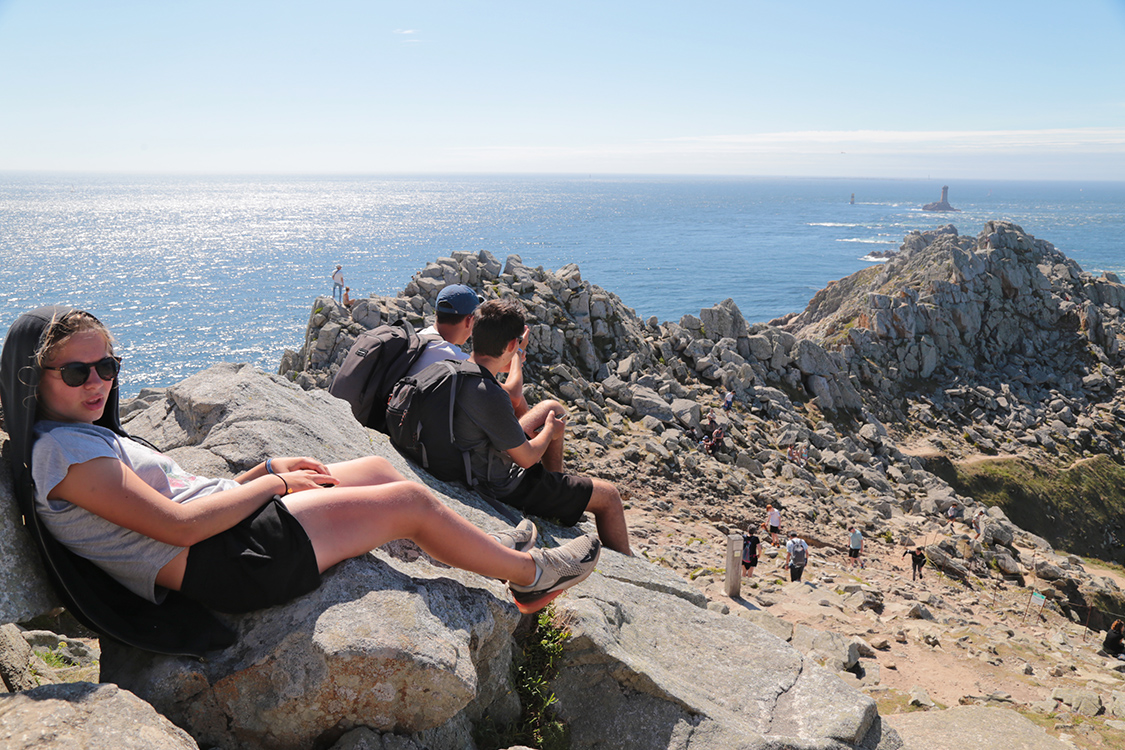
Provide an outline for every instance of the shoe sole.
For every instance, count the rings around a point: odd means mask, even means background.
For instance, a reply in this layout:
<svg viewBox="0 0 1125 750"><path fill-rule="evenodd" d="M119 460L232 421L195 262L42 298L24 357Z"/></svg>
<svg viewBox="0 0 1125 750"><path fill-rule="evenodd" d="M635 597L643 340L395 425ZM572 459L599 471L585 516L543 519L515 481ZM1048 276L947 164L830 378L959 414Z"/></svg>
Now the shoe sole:
<svg viewBox="0 0 1125 750"><path fill-rule="evenodd" d="M510 589L513 598L518 609L525 614L530 614L536 612L544 607L562 593L588 578L595 568L591 568L579 576L559 582L567 585L552 590L546 593L532 592L520 592Z"/></svg>
<svg viewBox="0 0 1125 750"><path fill-rule="evenodd" d="M513 598L517 607L522 614L535 614L568 589L560 589L551 592L538 598L525 602L516 599L513 591Z"/></svg>
<svg viewBox="0 0 1125 750"><path fill-rule="evenodd" d="M555 583L548 592L519 592L510 588L508 588L518 609L524 614L531 614L540 610L562 593L585 580L594 572L595 565L591 565L591 567L580 574L569 578L561 579ZM600 557L601 546L599 542L596 548L595 561Z"/></svg>

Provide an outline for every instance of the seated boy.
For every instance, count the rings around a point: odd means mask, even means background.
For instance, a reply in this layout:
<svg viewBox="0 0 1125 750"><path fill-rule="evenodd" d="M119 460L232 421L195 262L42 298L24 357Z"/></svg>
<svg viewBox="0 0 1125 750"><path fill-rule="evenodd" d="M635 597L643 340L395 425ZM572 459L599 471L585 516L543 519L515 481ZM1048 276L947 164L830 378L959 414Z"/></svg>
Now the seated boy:
<svg viewBox="0 0 1125 750"><path fill-rule="evenodd" d="M566 410L558 401L542 401L518 419L509 396L496 379L497 373L509 371L514 358L521 356L527 330L521 306L511 300L491 300L479 306L474 314L472 360L485 374L485 378L468 380L457 395L453 430L462 446L470 452L473 474L484 490L507 504L533 514L556 519L567 525L575 525L586 510L593 514L602 544L624 554L631 554L621 498L615 486L604 480L563 473L563 446Z"/></svg>

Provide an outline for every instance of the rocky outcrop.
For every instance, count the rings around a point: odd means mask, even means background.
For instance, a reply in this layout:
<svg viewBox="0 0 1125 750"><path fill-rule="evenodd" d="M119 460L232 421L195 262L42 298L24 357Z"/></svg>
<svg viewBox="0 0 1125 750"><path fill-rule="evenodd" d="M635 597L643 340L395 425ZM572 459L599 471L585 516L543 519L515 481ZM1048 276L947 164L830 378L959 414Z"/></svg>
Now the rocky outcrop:
<svg viewBox="0 0 1125 750"><path fill-rule="evenodd" d="M644 322L615 295L583 280L576 265L567 265L555 272L525 266L518 256L510 256L503 268L486 250L478 254L458 253L429 265L412 279L400 296L363 298L347 309L326 297L316 299L302 350L285 352L278 372L305 388L327 388L359 332L403 317L418 326L432 319L437 292L448 282L472 283L485 298L514 297L522 301L532 334L528 350L527 380L550 388L566 401L582 408L589 401L604 411L606 397L627 405L641 388L642 404L660 407L653 416L665 425L678 423L666 403L696 385L728 389L747 400L771 400L772 393L758 390L781 387L818 401L826 411L857 410L863 406L840 358L768 325L749 326L731 299L700 312L700 316L685 315L679 323L660 324L654 317ZM655 391L665 403L660 405L645 396ZM608 388L598 386L615 377Z"/></svg>
<svg viewBox="0 0 1125 750"><path fill-rule="evenodd" d="M1097 452L1114 453L1122 435L1113 418L1097 407L1111 399L1119 386L1116 371L1123 363L1120 340L1124 330L1125 288L1114 274L1090 275L1044 240L1035 239L1010 222L989 222L975 239L959 235L954 227L907 235L899 254L883 266L869 268L835 283L815 295L805 311L786 322L785 330L818 343L840 356L844 368L864 392L866 406L886 420L917 424L957 436L967 424L972 430L969 440L989 452L1026 445L1051 448L1063 440Z"/></svg>

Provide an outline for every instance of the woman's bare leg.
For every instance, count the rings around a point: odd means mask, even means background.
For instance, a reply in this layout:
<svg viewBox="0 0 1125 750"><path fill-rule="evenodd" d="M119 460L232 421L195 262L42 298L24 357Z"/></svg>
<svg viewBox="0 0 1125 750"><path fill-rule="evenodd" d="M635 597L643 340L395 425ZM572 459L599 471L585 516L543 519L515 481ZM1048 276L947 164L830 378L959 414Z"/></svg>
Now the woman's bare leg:
<svg viewBox="0 0 1125 750"><path fill-rule="evenodd" d="M503 547L494 539L440 502L423 485L406 481L394 481L373 486L342 486L301 492L283 497L285 504L306 530L312 542L321 572L346 559L357 556L396 539L410 539L435 559L449 565L493 578L507 580L520 585L530 585L536 577L536 566L530 555ZM332 465L334 477L338 465Z"/></svg>
<svg viewBox="0 0 1125 750"><path fill-rule="evenodd" d="M387 459L377 456L368 456L343 462L328 464L330 474L340 480L339 486L361 486L378 485L396 481L404 481L404 476L393 467Z"/></svg>

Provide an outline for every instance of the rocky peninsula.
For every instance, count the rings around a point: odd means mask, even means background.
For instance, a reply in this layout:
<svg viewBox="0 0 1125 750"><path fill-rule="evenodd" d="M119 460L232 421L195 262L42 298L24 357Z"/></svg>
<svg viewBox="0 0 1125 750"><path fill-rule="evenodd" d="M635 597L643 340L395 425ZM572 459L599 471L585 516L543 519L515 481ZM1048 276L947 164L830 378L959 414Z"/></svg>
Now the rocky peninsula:
<svg viewBox="0 0 1125 750"><path fill-rule="evenodd" d="M1121 346L1125 289L1111 273L1096 276L1012 223L995 221L971 238L950 227L909 234L892 259L829 285L804 310L767 323L747 323L731 299L672 323L641 319L615 295L583 280L576 265L552 271L484 253L456 253L426 266L397 297L362 298L346 308L326 297L316 299L301 346L283 354L278 376L235 365L212 368L168 389L144 392L127 407L127 426L199 473L232 474L273 454L306 453L335 461L371 452L387 456L476 523L490 529L507 521L466 489L436 481L398 456L381 435L362 429L325 389L359 331L397 319L430 320L437 292L448 283L470 283L485 296L519 298L532 325L525 388L530 401L551 397L569 405L568 466L622 486L637 559L608 553L590 581L557 601L552 625L568 635L549 683L564 746L650 748L1101 748L1125 743L1125 664L1098 654L1102 628L1125 611L1125 575L1097 560L1121 563L1120 505L1102 487L1121 477L1125 400ZM527 655L519 644L527 628L497 583L439 566L408 545L395 545L334 569L317 592L283 607L234 619L240 643L204 663L146 655L101 642L100 685L29 687L27 632L4 626L18 656L0 671L13 695L0 697L0 738L44 739L45 726L75 728L96 714L105 725L124 726L146 711L147 744L107 743L105 747L343 748L504 747L482 730L521 721L515 674ZM797 529L813 548L805 582L787 583L778 549L769 546L756 573L732 599L725 587L727 537L762 523L767 502L783 510L783 530ZM0 550L4 620L24 623L53 603L9 512ZM725 430L725 447L709 454L689 436L713 417ZM855 524L865 533L865 568L848 568L846 530ZM921 581L911 581L903 551L921 546L929 559ZM575 533L536 519L550 539ZM13 506L5 472L0 508ZM719 406L728 390L736 395L730 412Z"/></svg>

